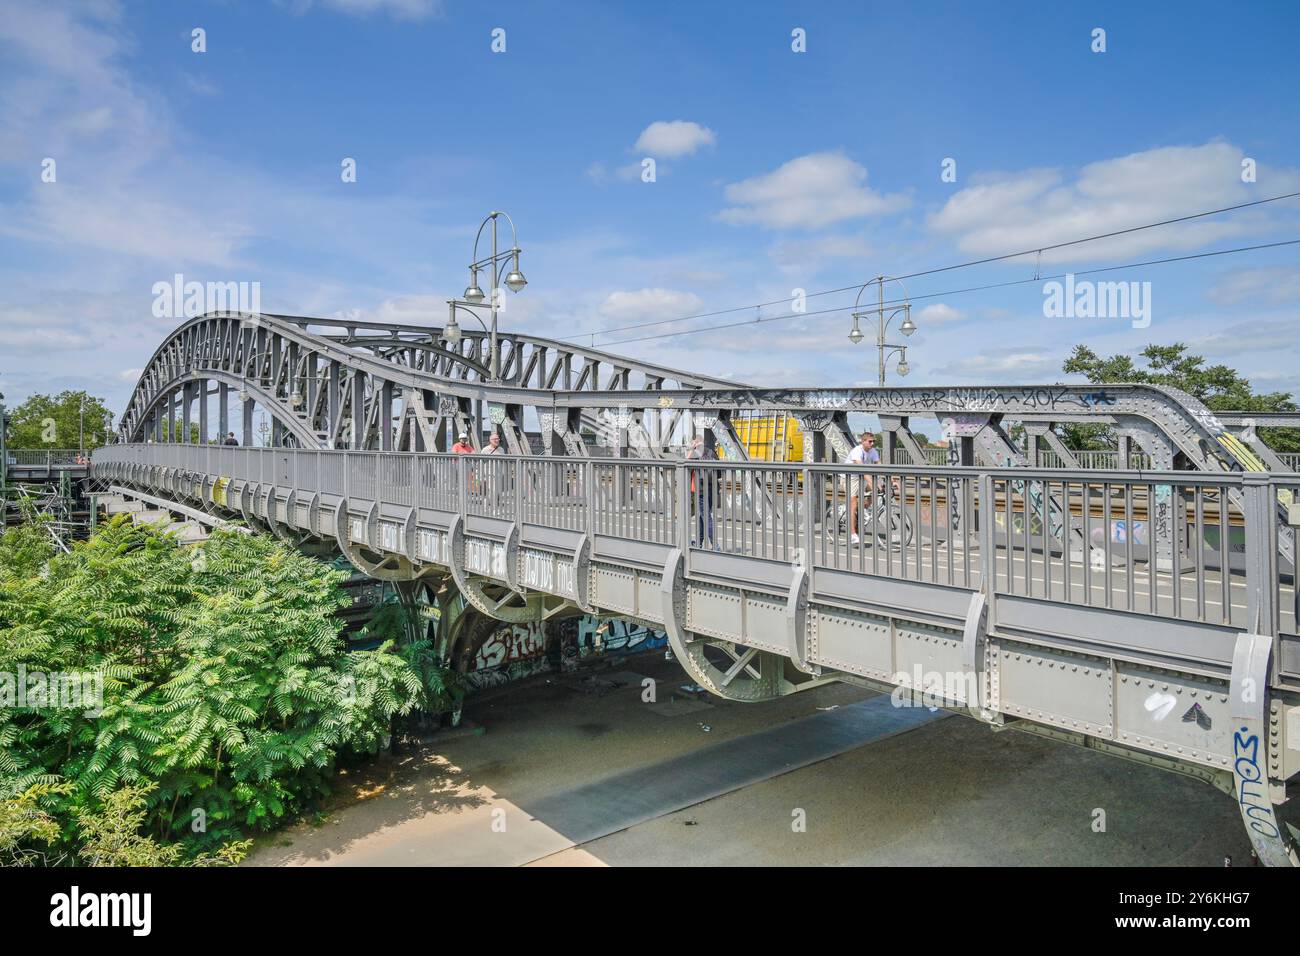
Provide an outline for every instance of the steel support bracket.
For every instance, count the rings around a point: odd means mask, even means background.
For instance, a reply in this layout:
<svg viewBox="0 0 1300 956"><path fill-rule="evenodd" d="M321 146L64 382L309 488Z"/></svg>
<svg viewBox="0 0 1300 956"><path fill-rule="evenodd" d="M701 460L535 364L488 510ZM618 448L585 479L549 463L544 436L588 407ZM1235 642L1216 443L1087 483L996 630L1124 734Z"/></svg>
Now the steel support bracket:
<svg viewBox="0 0 1300 956"><path fill-rule="evenodd" d="M806 567L796 565L788 593L785 615L788 644L791 651L791 660L800 671L815 676L821 676L821 666L810 664L807 657L807 621L809 578Z"/></svg>
<svg viewBox="0 0 1300 956"><path fill-rule="evenodd" d="M590 571L592 547L592 536L590 532L585 532L582 539L572 552L572 559L574 570L574 582L575 602L580 609L589 614L596 614L596 608L591 602L590 579Z"/></svg>
<svg viewBox="0 0 1300 956"><path fill-rule="evenodd" d="M1268 866L1299 866L1300 858L1284 824L1275 813L1267 770L1268 743L1269 671L1273 640L1269 635L1242 632L1238 637L1233 652L1230 713L1234 720L1233 747L1233 769L1236 799L1252 845L1259 860Z"/></svg>
<svg viewBox="0 0 1300 956"><path fill-rule="evenodd" d="M992 705L992 696L986 688L988 656L994 652L989 648L987 639L988 601L983 591L974 591L971 596L963 628L963 667L975 675L974 686L977 699L966 702L970 715L986 723L1002 723L1002 716Z"/></svg>

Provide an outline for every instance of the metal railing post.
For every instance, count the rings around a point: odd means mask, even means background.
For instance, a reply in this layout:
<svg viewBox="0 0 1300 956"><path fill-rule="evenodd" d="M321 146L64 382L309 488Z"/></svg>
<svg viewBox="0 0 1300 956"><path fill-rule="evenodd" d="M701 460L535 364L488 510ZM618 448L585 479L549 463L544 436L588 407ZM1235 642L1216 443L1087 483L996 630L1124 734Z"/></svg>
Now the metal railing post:
<svg viewBox="0 0 1300 956"><path fill-rule="evenodd" d="M462 520L462 529L467 518L468 508L468 455L458 455L456 459L456 478L458 510Z"/></svg>
<svg viewBox="0 0 1300 956"><path fill-rule="evenodd" d="M996 558L994 481L992 473L984 472L978 476L979 499L978 506L978 526L981 579L981 589L985 595L991 623L994 605L993 597L996 589Z"/></svg>
<svg viewBox="0 0 1300 956"><path fill-rule="evenodd" d="M513 473L514 481L513 499L514 503L513 520L522 523L523 517L522 502L523 503L524 457L516 457L514 461Z"/></svg>
<svg viewBox="0 0 1300 956"><path fill-rule="evenodd" d="M810 467L805 463L800 472L803 491L802 500L803 507L802 524L802 547L801 564L807 576L809 595L814 589L814 574L815 562L813 558L815 534L814 507L815 494L814 483L814 475ZM801 500L796 498L796 504Z"/></svg>
<svg viewBox="0 0 1300 956"><path fill-rule="evenodd" d="M1246 629L1248 633L1271 635L1276 643L1278 610L1277 593L1278 572L1275 505L1269 478L1266 473L1247 472L1242 475L1243 507L1245 526L1245 557L1247 612ZM1227 547L1221 575L1228 575ZM1273 665L1276 669L1280 649L1275 646ZM1226 500L1226 494L1221 494L1221 500Z"/></svg>
<svg viewBox="0 0 1300 956"><path fill-rule="evenodd" d="M588 459L582 463L584 477L586 510L586 524L585 529L588 534L594 537L598 526L596 518L595 467L594 460Z"/></svg>
<svg viewBox="0 0 1300 956"><path fill-rule="evenodd" d="M674 466L677 516L676 543L684 556L683 574L688 573L691 565L691 532L690 481L686 463L678 461Z"/></svg>

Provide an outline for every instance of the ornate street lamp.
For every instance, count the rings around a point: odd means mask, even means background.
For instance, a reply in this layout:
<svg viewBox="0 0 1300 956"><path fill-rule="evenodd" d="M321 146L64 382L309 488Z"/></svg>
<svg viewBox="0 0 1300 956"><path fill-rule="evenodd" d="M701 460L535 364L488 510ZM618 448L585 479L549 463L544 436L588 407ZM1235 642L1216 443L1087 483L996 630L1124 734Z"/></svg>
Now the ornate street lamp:
<svg viewBox="0 0 1300 956"><path fill-rule="evenodd" d="M864 316L875 316L877 320L878 382L880 387L885 387L887 360L895 354L899 355L897 371L900 376L905 376L911 371L906 356L906 345L887 343L885 337L890 322L901 313L904 317L898 329L905 337L909 337L916 332L918 327L911 318L909 300L904 286L902 304L891 310L886 309L884 297L884 285L888 281L902 282L882 275L863 285L859 290L852 313L853 325L847 337L856 345L864 338L859 326L859 319ZM873 284L877 285L879 294L877 308L858 312L857 307L866 288Z"/></svg>
<svg viewBox="0 0 1300 956"><path fill-rule="evenodd" d="M520 248L517 241L517 233L511 217L503 211L493 211L482 222L477 232L472 254L473 260L470 265L470 282L463 295L464 302L468 305L480 305L487 297L478 284L478 273L480 269L490 269L492 278L490 303L491 319L489 334L490 342L490 374L492 382L500 379L500 354L498 338L498 314L499 304L496 292L501 287L500 266L509 260L510 268L504 279L504 286L516 294L527 285L527 281L520 269ZM498 251L498 236L497 225L499 217L504 217L510 225L512 234L512 244L508 250ZM490 256L480 259L478 255L478 245L484 229L491 222L492 251ZM452 320L444 331L444 336L450 341L457 341L450 336L459 337L459 327L455 324L453 304Z"/></svg>

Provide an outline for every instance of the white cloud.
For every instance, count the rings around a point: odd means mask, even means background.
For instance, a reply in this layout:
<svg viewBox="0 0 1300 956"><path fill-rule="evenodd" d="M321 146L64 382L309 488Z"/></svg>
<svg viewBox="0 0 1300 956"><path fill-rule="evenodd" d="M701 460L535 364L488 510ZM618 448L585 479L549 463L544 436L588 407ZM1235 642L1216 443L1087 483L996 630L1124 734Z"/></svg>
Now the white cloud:
<svg viewBox="0 0 1300 956"><path fill-rule="evenodd" d="M682 291L658 288L647 288L636 291L617 291L610 294L599 307L600 314L607 319L623 322L650 321L682 317L700 311L703 301L693 293Z"/></svg>
<svg viewBox="0 0 1300 956"><path fill-rule="evenodd" d="M936 370L936 377L941 380L989 383L1050 382L1061 380L1062 359L1043 349L1029 348L1008 348L988 350L965 356Z"/></svg>
<svg viewBox="0 0 1300 956"><path fill-rule="evenodd" d="M957 322L966 318L964 313L944 303L934 303L925 306L917 313L915 321L923 328L930 326Z"/></svg>
<svg viewBox="0 0 1300 956"><path fill-rule="evenodd" d="M186 86L191 92L201 96L216 96L220 91L219 87L214 83L201 77L196 76L192 74L186 73L182 75Z"/></svg>
<svg viewBox="0 0 1300 956"><path fill-rule="evenodd" d="M771 228L820 228L842 221L891 213L908 206L908 199L901 195L882 195L866 185L868 170L839 152L824 152L801 156L784 164L772 172L727 185L725 195L731 205L717 214L720 220L734 224L756 224Z"/></svg>
<svg viewBox="0 0 1300 956"><path fill-rule="evenodd" d="M64 351L84 350L91 347L94 343L92 339L78 331L60 328L14 328L0 327L0 348L17 352L36 353L45 353L51 350Z"/></svg>
<svg viewBox="0 0 1300 956"><path fill-rule="evenodd" d="M143 373L143 368L129 368L121 371L117 374L120 380L129 384L134 384Z"/></svg>
<svg viewBox="0 0 1300 956"><path fill-rule="evenodd" d="M151 300L148 286L142 285L137 296L115 292L93 291L69 285L58 290L9 289L10 301L0 302L0 357L10 350L35 355L41 361L24 367L15 366L1 369L6 375L45 372L56 367L83 374L95 374L80 360L73 362L59 353L94 349L98 357L115 346L143 335L152 340L156 331L145 328L146 319L124 327L119 320L125 308L136 307L147 318Z"/></svg>
<svg viewBox="0 0 1300 956"><path fill-rule="evenodd" d="M1277 317L1255 315L1247 322L1237 323L1200 336L1188 337L1189 351L1205 355L1206 359L1215 360L1250 352L1280 352L1293 347L1298 324L1295 315L1284 315Z"/></svg>
<svg viewBox="0 0 1300 956"><path fill-rule="evenodd" d="M166 108L160 98L136 88L119 64L130 48L114 25L121 11L114 3L91 3L74 7L64 4L42 4L7 4L0 19L0 59L22 68L11 71L12 80L0 85L0 164L30 162L31 156L61 159L93 145L98 159L95 169L133 170L170 147Z"/></svg>
<svg viewBox="0 0 1300 956"><path fill-rule="evenodd" d="M657 121L649 125L639 136L634 147L638 151L657 157L676 158L693 154L703 146L713 146L716 142L716 135L712 130L690 121L676 120L672 121Z"/></svg>
<svg viewBox="0 0 1300 956"><path fill-rule="evenodd" d="M699 269L687 269L678 274L680 278L693 284L715 285L724 281L729 277L729 273L721 270Z"/></svg>
<svg viewBox="0 0 1300 956"><path fill-rule="evenodd" d="M366 16L377 13L386 13L396 20L415 20L427 18L442 13L442 0L319 0L322 6L327 7L344 14L359 16ZM304 14L313 7L315 0L291 0L291 5L295 13Z"/></svg>
<svg viewBox="0 0 1300 956"><path fill-rule="evenodd" d="M953 195L928 221L929 229L954 240L962 251L976 255L998 255L1110 232L1257 199L1263 195L1254 186L1240 182L1242 150L1227 143L1215 142L1199 146L1163 147L1086 165L1071 182L1057 169L1033 169L987 177ZM1043 253L1043 261L1113 260L1160 249L1183 250L1256 231L1271 224L1268 213L1254 211L1200 219ZM1268 192L1277 193L1300 188L1300 175L1293 170L1274 170Z"/></svg>
<svg viewBox="0 0 1300 956"><path fill-rule="evenodd" d="M1288 302L1300 301L1300 269L1293 266L1277 266L1234 270L1220 275L1206 296L1213 302L1220 305L1234 305L1249 301L1255 305L1276 305Z"/></svg>
<svg viewBox="0 0 1300 956"><path fill-rule="evenodd" d="M785 239L774 244L768 251L769 256L784 275L810 278L828 267L834 259L850 259L865 260L874 252L864 237L855 235L829 235L810 239Z"/></svg>
<svg viewBox="0 0 1300 956"><path fill-rule="evenodd" d="M643 170L640 160L612 168L602 162L597 161L590 164L584 174L596 184L603 185L611 180L616 180L622 182L640 182ZM668 167L656 162L655 174L657 179L662 177L668 173Z"/></svg>
<svg viewBox="0 0 1300 956"><path fill-rule="evenodd" d="M29 241L51 242L70 247L87 247L156 260L177 267L196 264L231 266L236 247L244 240L248 230L225 223L195 197L190 200L148 197L137 191L129 193L116 187L92 191L61 183L35 190L32 201L23 207L19 216L11 207L1 219L12 223L0 226L0 235L8 234Z"/></svg>
<svg viewBox="0 0 1300 956"><path fill-rule="evenodd" d="M81 4L15 5L0 18L0 54L23 64L20 84L0 86L0 167L11 158L49 157L56 162L57 181L44 183L28 169L28 189L0 208L0 235L177 262L226 264L244 231L226 216L214 216L206 196L172 188L169 175L179 166L173 148L173 117L164 99L133 82L124 66L132 47L119 25L120 8L112 2Z"/></svg>

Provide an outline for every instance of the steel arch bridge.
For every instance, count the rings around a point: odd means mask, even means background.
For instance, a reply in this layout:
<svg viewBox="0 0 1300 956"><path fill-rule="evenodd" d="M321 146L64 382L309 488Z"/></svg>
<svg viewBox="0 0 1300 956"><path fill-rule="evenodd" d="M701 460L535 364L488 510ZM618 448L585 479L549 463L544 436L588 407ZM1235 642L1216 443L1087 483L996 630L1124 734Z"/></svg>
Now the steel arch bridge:
<svg viewBox="0 0 1300 956"><path fill-rule="evenodd" d="M1123 451L1134 444L1158 467L1169 468L1178 457L1197 470L1285 470L1275 454L1251 430L1236 436L1199 401L1176 389L1146 385L1073 385L888 388L754 388L720 379L686 373L556 340L503 332L500 382L490 382L487 333L464 330L456 343L447 342L439 327L240 313L210 313L185 322L161 344L144 368L120 423L120 436L127 441L161 440L168 415L188 426L195 401L208 396L210 385L242 394L246 425L256 404L274 416L275 445L366 450L447 451L459 428L482 434L484 402L496 409L493 419L512 453L534 454L523 434L523 410L533 411L544 435L542 454L580 455L591 451L585 435L611 423L627 433L626 445L649 457L663 457L684 415L691 414L732 457L746 457L731 423L737 411L790 412L834 454L844 454L853 443L846 424L849 412L877 413L891 456L896 446L917 463L925 460L908 426L910 416L949 418L963 446L961 463L1033 465L1044 442L1069 467L1079 463L1051 429L1064 421L1114 425ZM1027 453L1009 440L1006 428L1014 422L1023 425L1030 440ZM207 401L197 405L205 437ZM656 440L645 420L657 417Z"/></svg>
<svg viewBox="0 0 1300 956"><path fill-rule="evenodd" d="M1293 559L1299 482L1239 415L1228 425L1186 393L1145 385L767 389L699 376L536 336L503 334L499 380L492 380L485 332L447 341L440 328L262 314L212 313L183 323L153 353L121 419L120 443L96 454L93 474L116 494L209 522L239 519L302 546L335 546L365 573L395 582L404 594L452 587L483 616L519 623L583 611L664 628L676 657L699 684L728 699L761 700L838 680L930 697L984 722L1039 733L1197 776L1234 796L1258 857L1266 863L1298 862L1285 813L1288 784L1300 769L1300 651ZM790 414L806 434L802 463L749 462L736 423L751 414ZM1117 470L1084 469L1053 429L1067 422L1104 423L1118 439ZM237 394L247 439L258 406L273 420L270 447L208 446L213 423L225 435L231 394ZM840 465L851 445L849 414L878 416L884 440L881 466ZM938 417L951 441L951 465L925 465L909 422ZM481 436L489 425L503 434L509 456L447 455L458 431ZM677 449L687 431L704 432L726 459L682 462ZM1148 471L1129 468L1135 450L1153 465Z"/></svg>

